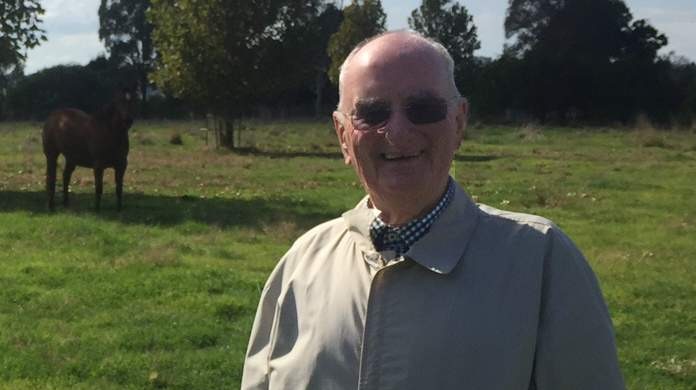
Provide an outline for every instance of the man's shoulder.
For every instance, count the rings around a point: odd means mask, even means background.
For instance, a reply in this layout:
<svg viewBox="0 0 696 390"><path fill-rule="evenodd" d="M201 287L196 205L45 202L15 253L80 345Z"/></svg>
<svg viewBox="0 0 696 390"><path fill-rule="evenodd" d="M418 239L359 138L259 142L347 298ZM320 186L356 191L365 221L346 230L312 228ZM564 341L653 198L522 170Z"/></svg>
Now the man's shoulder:
<svg viewBox="0 0 696 390"><path fill-rule="evenodd" d="M450 214L455 216L454 219L471 219L474 215L479 225L483 225L487 228L494 229L486 233L500 234L506 232L520 232L521 230L539 233L545 235L550 232L559 230L558 226L549 219L536 215L525 213L503 210L481 203L475 203L473 199L460 187L455 194L455 200L453 210Z"/></svg>
<svg viewBox="0 0 696 390"><path fill-rule="evenodd" d="M548 246L553 247L556 252L571 253L574 255L580 255L580 251L570 237L559 227L551 220L540 216L531 214L501 210L487 205L479 204L478 207L482 215L482 221L490 229L485 231L490 234L492 231L498 238L507 237L516 237L515 242L525 242L531 245L538 245L543 243L544 247Z"/></svg>
<svg viewBox="0 0 696 390"><path fill-rule="evenodd" d="M488 205L482 204L477 204L478 207L482 214L484 221L491 223L495 223L512 227L526 226L540 233L547 233L553 230L559 230L558 226L552 221L544 217L537 215L498 209Z"/></svg>
<svg viewBox="0 0 696 390"><path fill-rule="evenodd" d="M310 246L324 243L328 240L334 240L343 236L347 229L344 218L338 217L333 219L332 219L315 226L301 235L301 236L296 239L289 251L297 250L309 247Z"/></svg>

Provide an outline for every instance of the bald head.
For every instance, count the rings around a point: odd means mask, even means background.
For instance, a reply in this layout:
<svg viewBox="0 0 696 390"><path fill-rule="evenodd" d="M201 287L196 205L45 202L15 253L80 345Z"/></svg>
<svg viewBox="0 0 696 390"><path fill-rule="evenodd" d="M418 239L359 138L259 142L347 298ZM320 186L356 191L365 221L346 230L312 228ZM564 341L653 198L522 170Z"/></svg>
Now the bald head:
<svg viewBox="0 0 696 390"><path fill-rule="evenodd" d="M346 59L340 68L339 83L339 110L345 110L350 103L346 101L346 82L354 72L367 71L384 66L400 66L415 58L441 72L446 81L447 94L454 97L459 95L454 79L454 63L451 56L440 43L411 30L401 30L383 33L367 39L356 46Z"/></svg>

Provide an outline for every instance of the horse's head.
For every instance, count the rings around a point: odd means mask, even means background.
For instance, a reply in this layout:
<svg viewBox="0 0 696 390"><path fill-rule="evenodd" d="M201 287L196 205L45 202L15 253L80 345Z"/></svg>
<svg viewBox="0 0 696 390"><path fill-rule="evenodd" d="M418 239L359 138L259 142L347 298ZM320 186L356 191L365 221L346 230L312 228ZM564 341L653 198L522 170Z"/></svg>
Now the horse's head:
<svg viewBox="0 0 696 390"><path fill-rule="evenodd" d="M131 126L134 120L137 102L136 94L130 88L124 88L116 94L112 102L112 113L111 122L113 127L120 130L127 131Z"/></svg>

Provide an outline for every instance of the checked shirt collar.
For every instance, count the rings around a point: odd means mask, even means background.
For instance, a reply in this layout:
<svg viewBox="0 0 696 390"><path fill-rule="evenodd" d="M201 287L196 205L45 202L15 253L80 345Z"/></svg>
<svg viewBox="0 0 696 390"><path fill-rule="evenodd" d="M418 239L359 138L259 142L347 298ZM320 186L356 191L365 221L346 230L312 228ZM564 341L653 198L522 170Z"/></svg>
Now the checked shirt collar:
<svg viewBox="0 0 696 390"><path fill-rule="evenodd" d="M412 245L427 233L432 225L447 207L453 197L455 187L452 179L449 178L447 189L437 205L427 214L422 218L414 220L402 226L391 226L387 224L378 216L371 222L369 229L370 237L375 247L378 251L393 250L399 256L407 252Z"/></svg>

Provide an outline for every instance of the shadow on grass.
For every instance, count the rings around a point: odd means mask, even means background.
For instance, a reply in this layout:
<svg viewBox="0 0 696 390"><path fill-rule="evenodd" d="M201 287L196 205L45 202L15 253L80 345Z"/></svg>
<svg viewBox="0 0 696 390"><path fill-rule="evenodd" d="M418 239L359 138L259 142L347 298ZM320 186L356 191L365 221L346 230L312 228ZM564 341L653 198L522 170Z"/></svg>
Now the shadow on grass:
<svg viewBox="0 0 696 390"><path fill-rule="evenodd" d="M268 157L274 159L279 159L303 157L314 158L337 159L342 159L343 157L340 152L305 151L296 151L290 150L286 151L272 150L263 150L252 147L245 148L237 148L233 151L235 154L247 156L255 156Z"/></svg>
<svg viewBox="0 0 696 390"><path fill-rule="evenodd" d="M71 204L69 208L62 207L62 197L57 196L57 204L55 213L48 212L46 204L46 196L44 192L0 191L0 212L25 211L35 214L54 215L68 214L77 215L91 215L107 220L117 221L128 224L138 224L164 226L176 225L188 222L195 222L225 228L240 226L256 228L281 221L291 221L304 229L340 215L341 211L327 210L326 206L305 201L300 202L289 198L253 199L202 198L188 195L179 196L154 195L139 193L125 193L123 210L119 213L115 208L115 195L106 192L102 200L102 211L94 212L94 195L86 193L71 193Z"/></svg>
<svg viewBox="0 0 696 390"><path fill-rule="evenodd" d="M500 156L492 155L456 155L455 157L455 161L462 162L483 162L492 161L497 159L501 157Z"/></svg>
<svg viewBox="0 0 696 390"><path fill-rule="evenodd" d="M262 150L252 147L240 148L234 150L234 153L247 156L257 156L268 157L273 159L290 158L302 157L315 158L338 159L343 159L342 153L336 152L308 151L282 151L274 150L272 151ZM494 155L461 155L459 154L455 156L455 160L461 162L485 162L495 160L501 157Z"/></svg>

